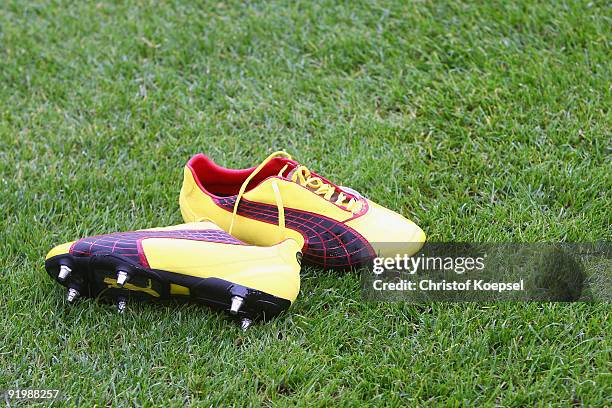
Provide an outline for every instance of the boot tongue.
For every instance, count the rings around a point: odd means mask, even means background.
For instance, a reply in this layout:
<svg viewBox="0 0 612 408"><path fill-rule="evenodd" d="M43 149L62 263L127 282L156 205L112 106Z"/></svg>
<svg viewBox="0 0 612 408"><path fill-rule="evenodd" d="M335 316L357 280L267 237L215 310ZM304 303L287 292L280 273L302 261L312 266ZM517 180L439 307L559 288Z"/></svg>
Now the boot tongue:
<svg viewBox="0 0 612 408"><path fill-rule="evenodd" d="M296 165L292 160L284 157L276 157L271 160L261 169L260 173L264 178L267 177L277 175L283 177L287 177L282 174L286 174L289 169L294 169Z"/></svg>
<svg viewBox="0 0 612 408"><path fill-rule="evenodd" d="M291 180L291 178L296 171L297 170L297 166L291 163L287 163L287 167L285 167L280 171L278 175L285 178L289 180Z"/></svg>

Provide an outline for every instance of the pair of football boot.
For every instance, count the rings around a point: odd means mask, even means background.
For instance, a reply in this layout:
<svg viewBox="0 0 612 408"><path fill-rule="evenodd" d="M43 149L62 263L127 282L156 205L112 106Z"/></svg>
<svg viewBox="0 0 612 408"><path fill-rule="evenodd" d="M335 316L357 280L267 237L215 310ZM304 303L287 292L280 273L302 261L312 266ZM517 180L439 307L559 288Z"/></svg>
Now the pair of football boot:
<svg viewBox="0 0 612 408"><path fill-rule="evenodd" d="M275 152L256 167L242 170L222 168L200 153L187 162L179 201L185 224L168 227L109 234L84 238L55 247L47 254L45 266L50 276L68 288L67 300L71 303L81 296L117 302L118 311L123 312L129 300L162 300L172 298L185 298L200 302L238 317L245 330L253 320L271 318L286 310L295 300L299 292L301 263L328 268L345 269L365 264L376 256L414 255L426 241L424 232L410 220L369 200L350 188L338 186L295 161L286 152Z"/></svg>

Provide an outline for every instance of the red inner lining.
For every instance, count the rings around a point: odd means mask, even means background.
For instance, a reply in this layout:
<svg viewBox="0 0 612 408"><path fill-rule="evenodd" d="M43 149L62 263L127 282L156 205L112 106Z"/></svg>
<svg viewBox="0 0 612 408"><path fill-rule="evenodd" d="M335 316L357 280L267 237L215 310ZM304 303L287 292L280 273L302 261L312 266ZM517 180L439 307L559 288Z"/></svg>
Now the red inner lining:
<svg viewBox="0 0 612 408"><path fill-rule="evenodd" d="M255 167L239 170L225 168L216 164L210 159L202 154L198 154L191 159L188 164L192 169L195 177L202 187L210 193L219 196L230 196L238 194L240 188L246 179L255 169ZM278 174L285 164L294 162L286 158L278 157L269 161L263 169L251 180L246 190L247 191L255 187L261 182L267 178Z"/></svg>

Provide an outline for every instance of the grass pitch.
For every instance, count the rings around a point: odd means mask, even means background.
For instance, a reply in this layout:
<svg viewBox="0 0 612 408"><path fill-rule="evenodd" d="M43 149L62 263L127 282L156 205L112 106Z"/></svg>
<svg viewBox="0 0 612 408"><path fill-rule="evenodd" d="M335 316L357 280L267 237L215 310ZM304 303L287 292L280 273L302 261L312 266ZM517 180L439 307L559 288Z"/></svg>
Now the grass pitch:
<svg viewBox="0 0 612 408"><path fill-rule="evenodd" d="M610 241L612 213L610 149L611 12L605 1L375 2L181 2L3 1L0 5L0 253L0 388L60 388L69 406L297 405L308 406L402 405L493 406L571 405L603 406L610 395L610 308L608 304L368 304L361 301L358 275L304 268L301 296L286 316L243 333L230 320L198 305L131 305L126 317L119 317L113 308L87 300L68 308L63 291L44 273L43 256L53 245L86 235L180 223L178 196L183 164L199 150L228 166L251 167L273 150L283 148L314 170L416 220L434 241Z"/></svg>

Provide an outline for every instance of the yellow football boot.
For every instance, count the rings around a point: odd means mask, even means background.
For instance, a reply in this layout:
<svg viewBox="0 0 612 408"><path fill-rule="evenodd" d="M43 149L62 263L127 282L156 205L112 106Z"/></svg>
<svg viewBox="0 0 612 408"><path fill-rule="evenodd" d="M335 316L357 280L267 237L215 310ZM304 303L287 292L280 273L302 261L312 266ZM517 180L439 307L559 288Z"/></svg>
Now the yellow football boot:
<svg viewBox="0 0 612 408"><path fill-rule="evenodd" d="M366 263L376 256L414 255L423 245L426 237L422 229L408 219L365 198L352 189L336 185L295 161L286 152L277 152L272 154L257 167L241 170L227 169L219 166L206 156L199 154L191 158L184 169L184 179L180 195L180 207L185 221L192 221L206 216L234 236L246 242L264 246L273 245L287 238L293 239L301 244L304 262L330 268L345 268Z"/></svg>
<svg viewBox="0 0 612 408"><path fill-rule="evenodd" d="M175 297L185 298L204 303L216 309L225 310L242 319L243 328L248 327L252 320L272 317L287 309L298 295L300 284L301 245L289 238L273 246L261 247L246 244L228 234L212 222L194 222L168 227L118 233L89 237L55 247L47 255L45 265L47 271L52 278L68 288L67 301L72 303L80 296L117 301L118 311L123 312L129 300L160 300Z"/></svg>

